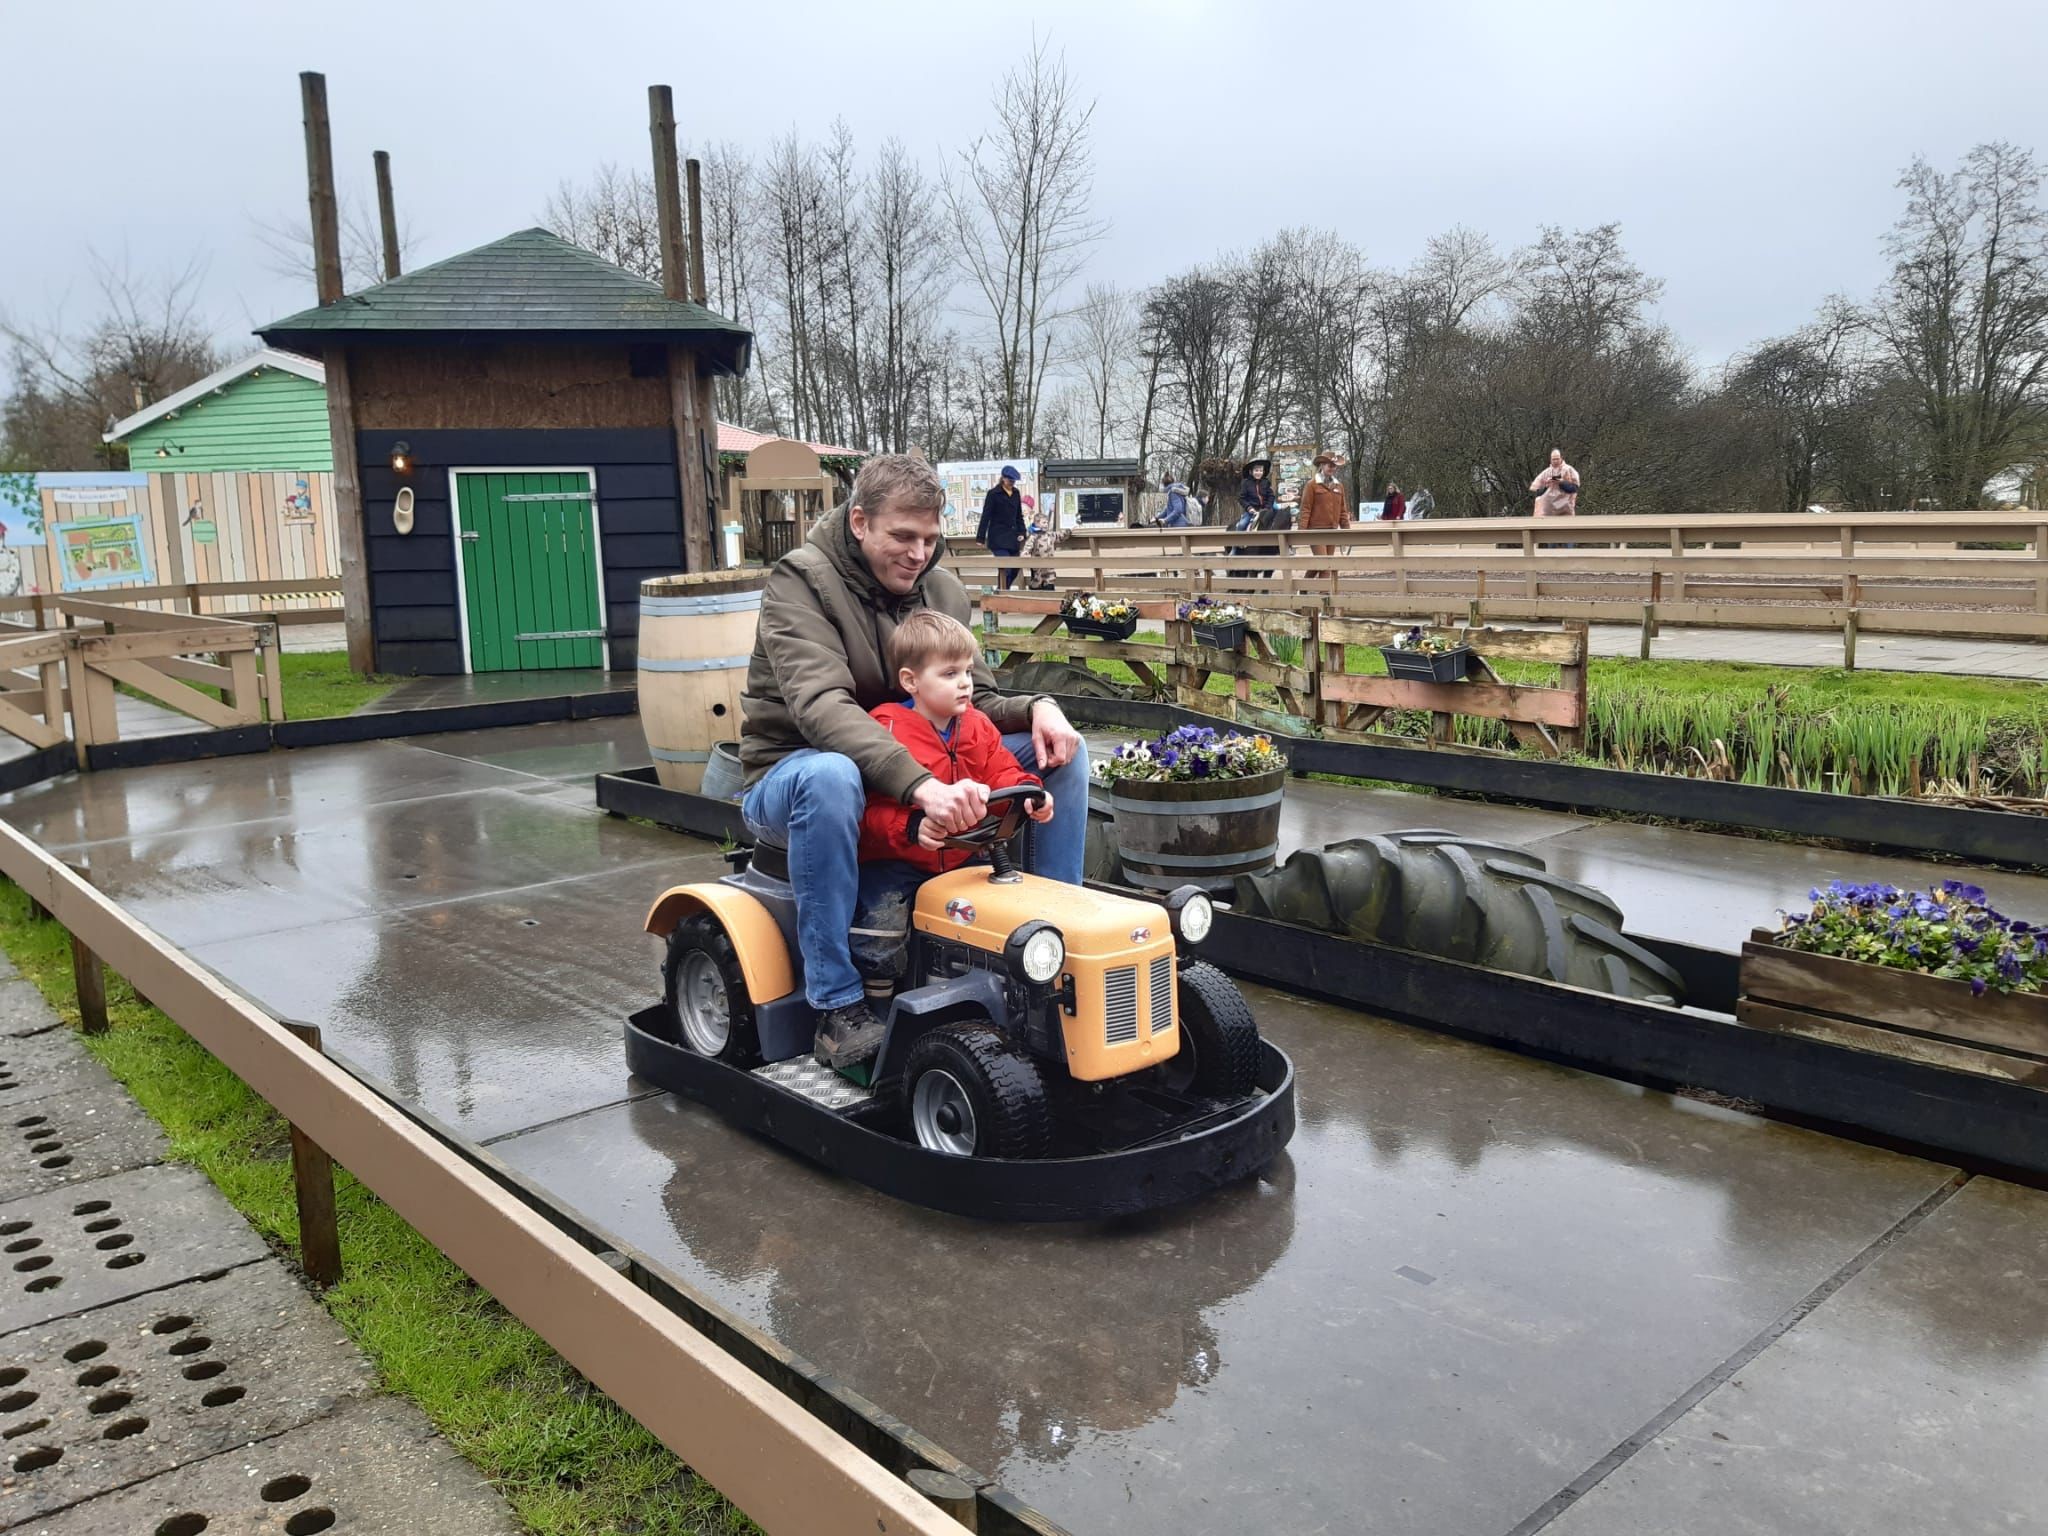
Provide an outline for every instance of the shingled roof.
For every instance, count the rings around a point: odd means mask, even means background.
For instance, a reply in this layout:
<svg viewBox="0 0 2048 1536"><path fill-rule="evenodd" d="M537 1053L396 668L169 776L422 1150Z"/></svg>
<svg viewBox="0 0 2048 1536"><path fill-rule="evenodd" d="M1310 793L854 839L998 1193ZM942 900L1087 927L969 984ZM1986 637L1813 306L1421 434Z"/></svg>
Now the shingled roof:
<svg viewBox="0 0 2048 1536"><path fill-rule="evenodd" d="M544 230L533 227L353 295L273 322L256 331L267 344L317 356L328 344L437 337L517 336L672 342L693 348L719 373L740 373L747 365L752 333L698 305L667 298L660 287Z"/></svg>

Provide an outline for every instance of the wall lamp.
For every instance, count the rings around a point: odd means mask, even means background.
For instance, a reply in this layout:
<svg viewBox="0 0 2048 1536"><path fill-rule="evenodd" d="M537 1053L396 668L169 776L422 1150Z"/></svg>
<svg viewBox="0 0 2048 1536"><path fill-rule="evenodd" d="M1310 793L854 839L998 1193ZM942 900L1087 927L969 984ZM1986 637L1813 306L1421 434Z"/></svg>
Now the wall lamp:
<svg viewBox="0 0 2048 1536"><path fill-rule="evenodd" d="M390 455L390 466L395 473L402 474L409 473L413 467L408 441L401 440L393 444Z"/></svg>
<svg viewBox="0 0 2048 1536"><path fill-rule="evenodd" d="M169 458L173 451L182 454L185 450L184 446L166 442L158 446L154 451L156 458Z"/></svg>

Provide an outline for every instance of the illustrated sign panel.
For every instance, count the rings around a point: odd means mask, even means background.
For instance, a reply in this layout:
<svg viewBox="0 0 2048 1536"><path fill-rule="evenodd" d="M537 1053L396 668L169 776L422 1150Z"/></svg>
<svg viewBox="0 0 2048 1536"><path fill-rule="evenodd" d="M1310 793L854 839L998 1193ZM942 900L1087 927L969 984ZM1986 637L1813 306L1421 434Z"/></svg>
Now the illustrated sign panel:
<svg viewBox="0 0 2048 1536"><path fill-rule="evenodd" d="M978 529L984 497L1006 464L1015 467L1020 473L1019 489L1027 526L1040 506L1038 459L1019 458L945 462L934 466L947 496L942 512L942 533L950 537L973 538Z"/></svg>
<svg viewBox="0 0 2048 1536"><path fill-rule="evenodd" d="M0 473L0 544L15 548L43 545L45 516L42 500L42 476L31 472Z"/></svg>
<svg viewBox="0 0 2048 1536"><path fill-rule="evenodd" d="M152 571L141 515L87 519L55 525L56 557L62 587L70 592L152 581Z"/></svg>

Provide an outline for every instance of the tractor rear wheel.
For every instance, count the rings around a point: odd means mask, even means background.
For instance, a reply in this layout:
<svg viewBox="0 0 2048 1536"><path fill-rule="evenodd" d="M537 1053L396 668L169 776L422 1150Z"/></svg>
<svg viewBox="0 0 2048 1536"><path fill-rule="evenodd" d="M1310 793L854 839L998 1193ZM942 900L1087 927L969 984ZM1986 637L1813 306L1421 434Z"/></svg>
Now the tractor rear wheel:
<svg viewBox="0 0 2048 1536"><path fill-rule="evenodd" d="M711 913L701 911L684 918L670 934L662 968L664 995L678 1042L691 1051L748 1070L762 1064L754 1010L737 954L721 923Z"/></svg>
<svg viewBox="0 0 2048 1536"><path fill-rule="evenodd" d="M1013 1159L1043 1157L1051 1139L1045 1085L1034 1062L1010 1049L993 1029L977 1025L950 1025L936 1028L919 1038L910 1053L902 1081L911 1132L921 1147L948 1155Z"/></svg>
<svg viewBox="0 0 2048 1536"><path fill-rule="evenodd" d="M1295 852L1279 869L1238 879L1234 901L1239 912L1645 1001L1683 1001L1683 980L1665 961L1623 936L1621 910L1602 892L1549 873L1542 857L1527 848L1460 837L1454 832L1430 829L1390 832Z"/></svg>
<svg viewBox="0 0 2048 1536"><path fill-rule="evenodd" d="M1157 1067L1161 1084L1175 1092L1228 1100L1247 1098L1256 1088L1261 1052L1257 1025L1241 992L1227 976L1206 961L1183 964L1178 975L1177 1002L1180 1044L1177 1054Z"/></svg>

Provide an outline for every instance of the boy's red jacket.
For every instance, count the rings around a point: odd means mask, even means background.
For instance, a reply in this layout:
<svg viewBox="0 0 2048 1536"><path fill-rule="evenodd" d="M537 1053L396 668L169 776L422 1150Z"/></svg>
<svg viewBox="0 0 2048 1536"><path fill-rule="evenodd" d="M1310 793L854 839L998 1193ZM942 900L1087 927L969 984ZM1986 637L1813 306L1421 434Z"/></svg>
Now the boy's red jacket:
<svg viewBox="0 0 2048 1536"><path fill-rule="evenodd" d="M954 721L949 740L915 710L901 703L888 703L870 712L911 754L921 766L944 784L975 780L993 789L1042 783L1038 777L1023 770L1015 756L1004 746L1000 733L985 712L971 706ZM905 833L913 808L885 795L869 795L860 828L858 855L859 861L899 860L937 874L961 866L975 857L968 849L926 849Z"/></svg>

